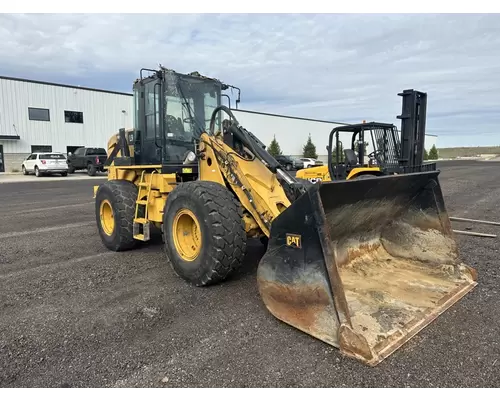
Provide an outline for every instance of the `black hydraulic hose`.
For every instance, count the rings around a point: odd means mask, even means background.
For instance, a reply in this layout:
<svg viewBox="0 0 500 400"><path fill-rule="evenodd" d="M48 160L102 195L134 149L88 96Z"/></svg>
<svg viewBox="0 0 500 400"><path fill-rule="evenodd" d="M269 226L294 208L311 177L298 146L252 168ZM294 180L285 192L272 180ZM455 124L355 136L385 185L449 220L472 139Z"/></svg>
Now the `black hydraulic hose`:
<svg viewBox="0 0 500 400"><path fill-rule="evenodd" d="M221 105L217 107L216 107L212 113L211 119L210 122L210 132L213 134L215 130L215 120L216 116L219 111L223 111L227 113L230 117L236 121L236 123L239 127L239 123L237 119L232 112L227 106Z"/></svg>
<svg viewBox="0 0 500 400"><path fill-rule="evenodd" d="M264 149L260 147L255 145L254 141L250 138L245 129L240 126L238 121L230 109L225 106L221 105L213 111L211 120L210 125L210 131L213 132L215 127L215 118L216 114L220 111L225 111L235 121L228 127L229 131L250 148L252 152L256 155L263 161L267 163L272 172L276 172L277 169L280 168L280 164Z"/></svg>
<svg viewBox="0 0 500 400"><path fill-rule="evenodd" d="M215 119L218 112L223 111L227 113L235 121L228 127L229 131L250 148L254 155L267 164L269 169L274 173L278 173L285 182L292 188L299 186L300 187L304 186L298 182L297 179L286 172L282 170L281 166L275 158L266 150L260 146L256 146L254 140L249 136L247 130L241 127L237 119L229 108L223 105L221 105L214 109L210 123L210 131L213 135L215 128Z"/></svg>

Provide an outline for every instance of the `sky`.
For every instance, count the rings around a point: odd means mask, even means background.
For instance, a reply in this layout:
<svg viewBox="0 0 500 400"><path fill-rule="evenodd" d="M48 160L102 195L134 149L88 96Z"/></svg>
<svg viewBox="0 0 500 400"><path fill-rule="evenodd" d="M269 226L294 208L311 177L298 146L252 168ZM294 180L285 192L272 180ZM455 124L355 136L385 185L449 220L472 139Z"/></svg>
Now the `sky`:
<svg viewBox="0 0 500 400"><path fill-rule="evenodd" d="M394 123L400 128L401 98L397 94L405 89L414 89L428 93L427 133L438 135L438 147L500 145L500 14L474 14L302 14L174 14L149 14L1 14L0 22L0 75L129 92L141 68L156 68L159 64L183 72L197 71L241 88L240 108L265 112L349 123L374 120Z"/></svg>

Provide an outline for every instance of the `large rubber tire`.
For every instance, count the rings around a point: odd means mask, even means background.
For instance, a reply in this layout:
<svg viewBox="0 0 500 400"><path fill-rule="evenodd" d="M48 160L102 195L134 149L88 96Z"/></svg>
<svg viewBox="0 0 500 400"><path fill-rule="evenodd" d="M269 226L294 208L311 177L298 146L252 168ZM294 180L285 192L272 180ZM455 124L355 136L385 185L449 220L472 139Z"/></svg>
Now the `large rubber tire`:
<svg viewBox="0 0 500 400"><path fill-rule="evenodd" d="M226 279L237 269L242 265L246 249L246 234L241 205L232 193L224 186L218 183L206 181L191 181L179 185L169 194L164 208L163 235L165 246L165 251L174 271L178 276L196 286L205 286L218 283ZM183 257L174 240L174 234L179 241L180 236L175 226L176 219L183 214L190 214L189 220L196 221L199 227L195 234L199 242L195 244L199 252L190 258Z"/></svg>
<svg viewBox="0 0 500 400"><path fill-rule="evenodd" d="M133 223L138 190L134 183L124 180L107 181L98 188L95 201L95 213L99 234L104 245L109 249L116 252L128 250L134 248L138 241L133 238ZM106 202L111 206L113 218L113 226L111 232L106 233L106 229L101 222L101 203Z"/></svg>

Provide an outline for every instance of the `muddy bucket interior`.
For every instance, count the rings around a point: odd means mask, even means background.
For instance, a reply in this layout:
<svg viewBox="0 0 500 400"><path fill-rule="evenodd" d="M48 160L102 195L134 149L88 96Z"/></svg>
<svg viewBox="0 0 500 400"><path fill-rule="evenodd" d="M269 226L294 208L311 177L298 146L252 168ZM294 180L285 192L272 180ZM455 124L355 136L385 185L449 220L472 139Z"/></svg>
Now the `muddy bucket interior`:
<svg viewBox="0 0 500 400"><path fill-rule="evenodd" d="M463 296L476 285L476 271L461 263L437 177L439 171L392 176L356 181L331 182L316 185L293 204L273 222L268 248L258 267L258 283L261 296L268 310L279 319L305 332L338 348L345 354L370 365L376 365L402 345Z"/></svg>

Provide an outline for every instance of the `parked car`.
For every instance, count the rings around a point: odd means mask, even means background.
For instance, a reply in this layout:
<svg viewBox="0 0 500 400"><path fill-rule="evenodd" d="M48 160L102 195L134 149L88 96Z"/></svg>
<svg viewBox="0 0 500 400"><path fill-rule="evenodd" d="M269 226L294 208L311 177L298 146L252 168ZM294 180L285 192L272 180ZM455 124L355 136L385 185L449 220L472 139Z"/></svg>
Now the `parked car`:
<svg viewBox="0 0 500 400"><path fill-rule="evenodd" d="M302 168L309 168L323 165L323 162L319 160L311 158L300 158L300 160L304 163L304 167Z"/></svg>
<svg viewBox="0 0 500 400"><path fill-rule="evenodd" d="M274 158L280 163L282 167L289 171L293 169L295 169L295 170L304 168L303 162L290 156L283 155L279 155Z"/></svg>
<svg viewBox="0 0 500 400"><path fill-rule="evenodd" d="M24 160L22 164L22 171L24 175L28 175L33 172L38 177L48 174L59 174L66 177L68 173L68 167L66 158L63 153L53 152L44 152L42 153L33 153Z"/></svg>
<svg viewBox="0 0 500 400"><path fill-rule="evenodd" d="M96 172L104 172L104 164L107 159L107 154L105 148L84 147L76 149L74 153L69 152L67 161L68 165L68 172L73 173L77 170L87 170L88 176L95 176Z"/></svg>

